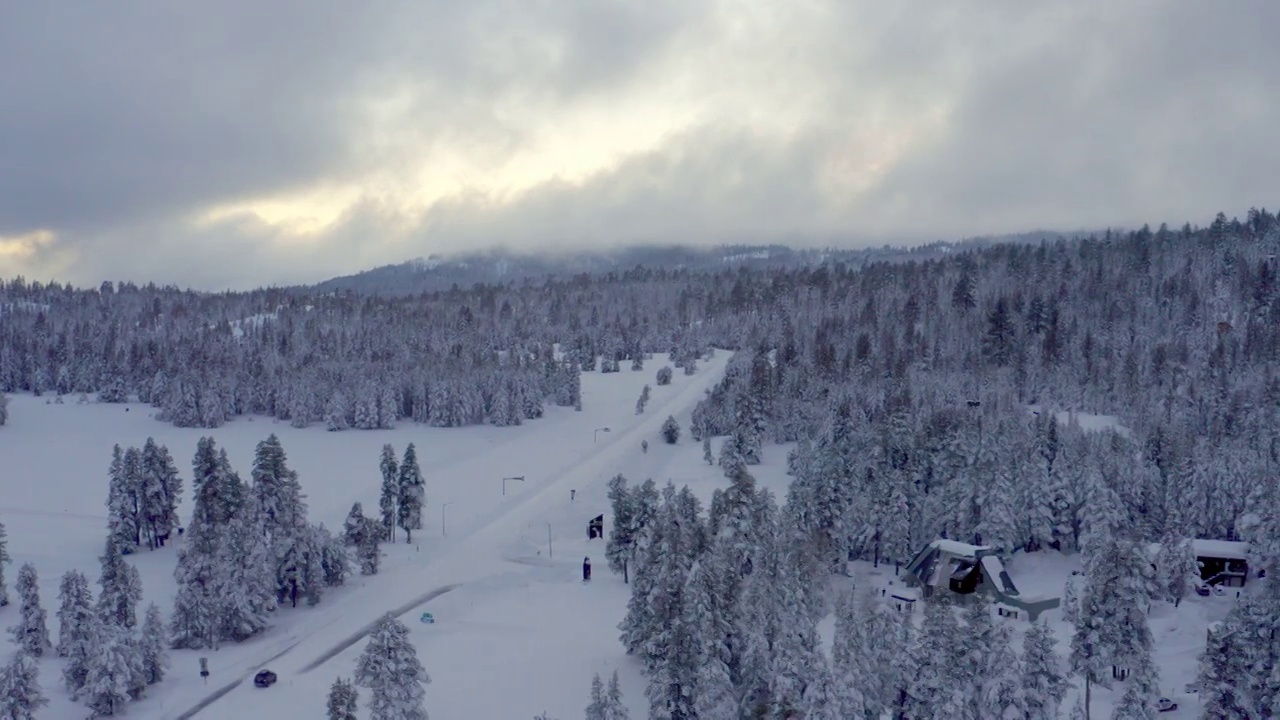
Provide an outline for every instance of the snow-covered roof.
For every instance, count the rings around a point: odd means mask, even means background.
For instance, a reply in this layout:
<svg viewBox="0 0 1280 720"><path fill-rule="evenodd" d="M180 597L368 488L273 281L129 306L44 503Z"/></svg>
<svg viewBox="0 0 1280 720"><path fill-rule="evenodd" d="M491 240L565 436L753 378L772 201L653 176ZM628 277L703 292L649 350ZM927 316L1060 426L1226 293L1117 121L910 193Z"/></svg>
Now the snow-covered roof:
<svg viewBox="0 0 1280 720"><path fill-rule="evenodd" d="M992 583L996 583L1002 594L1007 595L1018 595L1018 590L999 558L993 555L986 555L981 558L981 563L984 573Z"/></svg>
<svg viewBox="0 0 1280 720"><path fill-rule="evenodd" d="M975 557L978 550L987 550L992 549L988 546L977 546L953 540L945 539L937 539L932 544L941 551L956 555L968 557Z"/></svg>
<svg viewBox="0 0 1280 720"><path fill-rule="evenodd" d="M1249 544L1245 542L1201 539L1194 539L1192 543L1196 557L1206 557L1230 559L1247 560L1249 548Z"/></svg>

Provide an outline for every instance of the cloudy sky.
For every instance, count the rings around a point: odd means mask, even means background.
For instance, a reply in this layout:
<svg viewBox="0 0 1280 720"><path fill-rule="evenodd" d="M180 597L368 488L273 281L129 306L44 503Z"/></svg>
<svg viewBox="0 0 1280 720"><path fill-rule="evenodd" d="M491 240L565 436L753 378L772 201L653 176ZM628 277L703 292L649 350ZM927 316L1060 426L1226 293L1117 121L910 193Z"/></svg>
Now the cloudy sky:
<svg viewBox="0 0 1280 720"><path fill-rule="evenodd" d="M1189 221L1206 224L1219 209L1231 214L1280 203L1280 3L1269 0L1205 3L1169 0L885 2L878 0L233 0L206 2L117 1L6 3L0 28L0 273L94 285L104 279L151 280L209 289L311 281L422 255L499 245L517 248L603 247L642 242L782 242L800 246L905 243L986 233Z"/></svg>

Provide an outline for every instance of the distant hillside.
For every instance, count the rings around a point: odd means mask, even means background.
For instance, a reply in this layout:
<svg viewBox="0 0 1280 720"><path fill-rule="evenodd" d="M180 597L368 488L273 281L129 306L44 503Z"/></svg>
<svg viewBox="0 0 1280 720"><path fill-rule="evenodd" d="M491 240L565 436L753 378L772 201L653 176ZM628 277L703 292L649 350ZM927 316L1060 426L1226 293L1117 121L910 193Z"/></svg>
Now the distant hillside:
<svg viewBox="0 0 1280 720"><path fill-rule="evenodd" d="M504 284L583 274L596 275L642 267L706 271L742 267L759 269L802 266L833 262L854 266L880 261L900 261L942 256L958 249L967 249L996 242L1037 242L1042 239L1056 239L1060 235L1047 232L997 238L975 238L960 243L938 242L914 248L818 249L794 249L779 245L756 246L728 245L705 248L682 246L640 246L604 251L542 253L495 250L444 257L435 255L331 279L304 289L316 292L353 292L364 295L401 296L448 290L454 286L465 290L477 284Z"/></svg>

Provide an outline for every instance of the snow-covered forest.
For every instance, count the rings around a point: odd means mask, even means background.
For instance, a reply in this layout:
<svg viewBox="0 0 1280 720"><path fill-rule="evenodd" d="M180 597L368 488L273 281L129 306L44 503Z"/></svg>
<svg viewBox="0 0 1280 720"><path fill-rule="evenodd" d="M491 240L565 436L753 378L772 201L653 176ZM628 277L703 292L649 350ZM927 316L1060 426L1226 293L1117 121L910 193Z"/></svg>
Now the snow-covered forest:
<svg viewBox="0 0 1280 720"><path fill-rule="evenodd" d="M608 566L631 586L620 642L644 667L650 718L1053 718L1071 686L1112 685L1112 665L1132 672L1117 693L1113 717L1152 717L1161 691L1146 614L1151 603L1181 600L1190 588L1187 539L1246 540L1252 567L1280 574L1280 220L1254 209L1242 221L1220 215L1206 227L1110 232L1068 240L984 246L920 260L706 271L653 267L391 298L289 290L210 294L120 283L87 290L16 279L0 285L0 425L10 413L3 393L150 405L172 426L211 429L251 415L337 431L538 423L550 406L590 410L582 373L643 372L647 382L633 410L639 416L676 373L694 375L714 347L734 353L682 428L673 413L652 442L696 444L727 482L706 505L679 484L621 473L610 484ZM424 491L414 447L383 452L381 501L373 518L355 506L339 534L313 523L278 437L261 440L247 484L210 437L196 448L189 518L177 515L183 483L168 449L152 442L102 458L109 519L97 611L85 577L64 577L60 635L52 644L29 565L15 576L22 651L0 674L0 685L40 706L29 665L44 652L68 659L66 686L99 714L111 714L163 678L167 648L207 648L243 641L269 628L268 607L320 603L323 591L379 569L380 545L421 529ZM889 614L868 591L832 590L852 561L901 567L936 537L994 547L1004 559L1041 551L1081 555L1084 581L1062 604L1071 642L1057 643L1045 622L1033 624L1018 642L987 605L927 601L921 622ZM1280 715L1280 586L1254 582L1206 643L1198 684L1204 718ZM149 609L138 633L126 555L162 548L183 527L172 610ZM623 718L617 682L597 679L586 717ZM758 486L752 469L772 459L785 464L791 482L784 496ZM345 681L334 684L330 717L351 717L355 689ZM374 639L400 648L401 631L384 621ZM387 696L374 671L364 665L355 682ZM408 692L404 713L375 717L415 717L422 695ZM825 650L818 624L834 615L834 636ZM5 598L4 545L0 539L0 600ZM648 361L669 352L672 368Z"/></svg>

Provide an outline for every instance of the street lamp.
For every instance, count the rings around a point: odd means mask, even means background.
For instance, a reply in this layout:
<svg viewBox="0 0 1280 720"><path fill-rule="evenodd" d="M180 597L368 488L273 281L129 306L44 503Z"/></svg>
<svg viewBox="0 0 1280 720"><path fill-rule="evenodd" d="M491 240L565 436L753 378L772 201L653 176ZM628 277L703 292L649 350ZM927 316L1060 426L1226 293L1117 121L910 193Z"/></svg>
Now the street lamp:
<svg viewBox="0 0 1280 720"><path fill-rule="evenodd" d="M447 537L447 533L446 518L445 511L449 505L453 504L453 501L444 503L441 507L442 517L442 536Z"/></svg>
<svg viewBox="0 0 1280 720"><path fill-rule="evenodd" d="M610 433L611 429L608 427L602 427L594 430L593 439L593 443L598 441L598 434L601 432Z"/></svg>
<svg viewBox="0 0 1280 720"><path fill-rule="evenodd" d="M505 489L507 481L518 481L525 482L525 476L514 476L512 477L504 477L502 487L502 493L505 497Z"/></svg>

